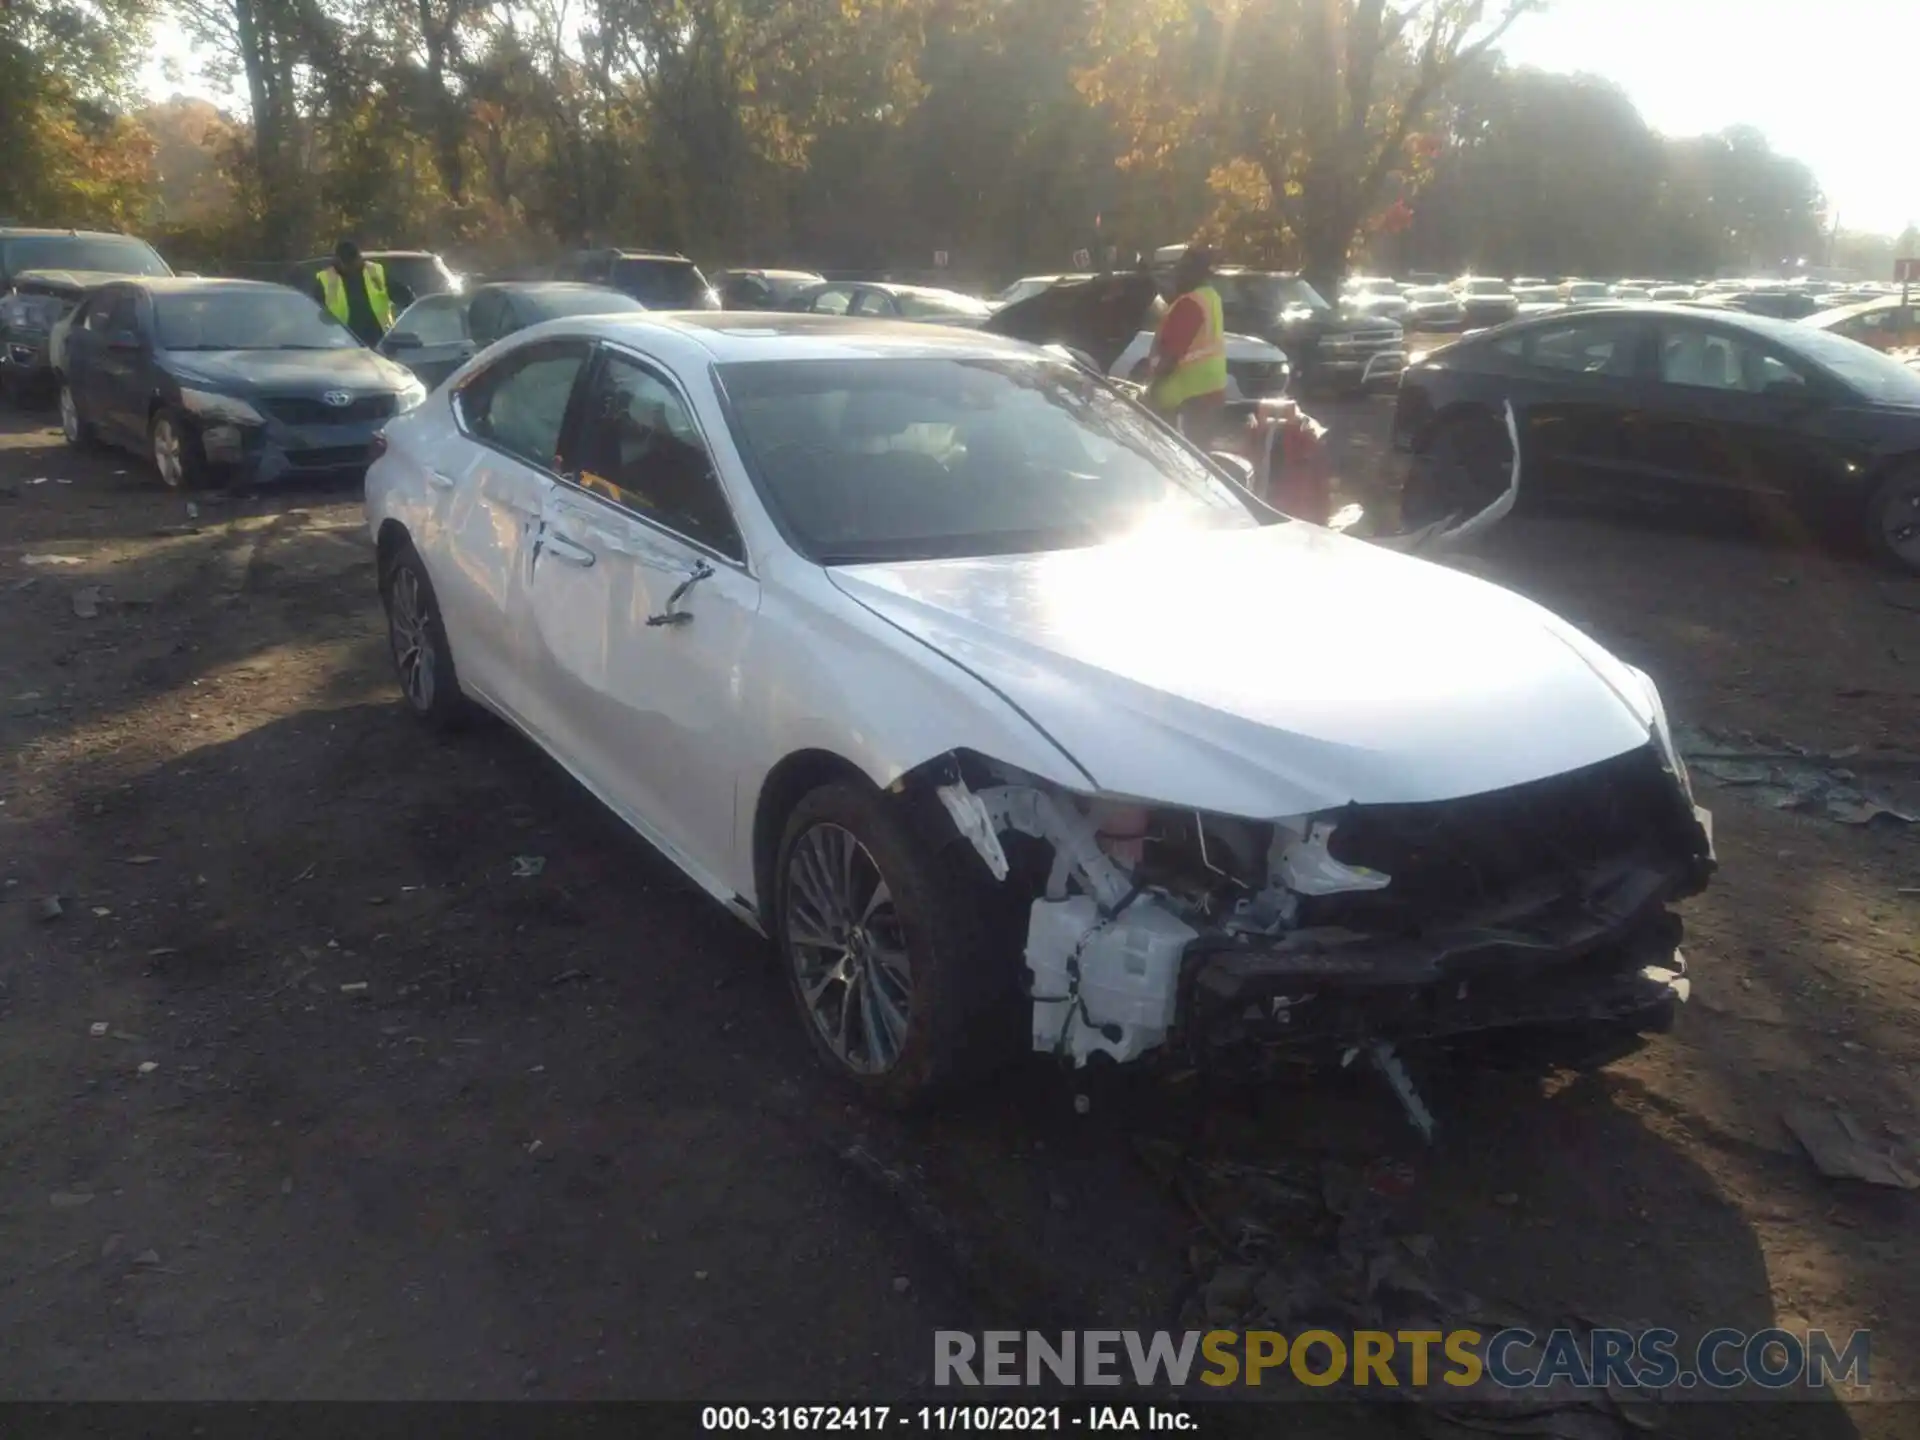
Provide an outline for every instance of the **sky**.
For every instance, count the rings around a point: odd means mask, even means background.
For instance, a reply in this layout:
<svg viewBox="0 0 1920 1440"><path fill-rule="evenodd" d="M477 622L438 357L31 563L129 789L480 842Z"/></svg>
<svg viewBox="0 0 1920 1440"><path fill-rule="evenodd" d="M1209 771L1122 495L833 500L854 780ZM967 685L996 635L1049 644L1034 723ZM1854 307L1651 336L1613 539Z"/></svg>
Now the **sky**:
<svg viewBox="0 0 1920 1440"><path fill-rule="evenodd" d="M1654 128L1671 135L1704 133L1747 122L1765 133L1776 150L1809 164L1846 229L1893 233L1920 219L1920 163L1916 163L1909 57L1920 34L1920 9L1910 0L1551 0L1548 12L1516 23L1503 47L1510 60L1554 71L1582 70L1610 78L1622 87Z"/></svg>
<svg viewBox="0 0 1920 1440"><path fill-rule="evenodd" d="M1704 133L1740 123L1754 124L1782 152L1808 163L1826 191L1844 229L1893 233L1920 219L1920 142L1913 121L1911 73L1905 63L1920 35L1914 0L1549 0L1548 11L1519 21L1503 45L1510 61L1561 71L1585 70L1619 83L1654 128L1672 135ZM176 28L164 25L145 71L146 89L158 98L179 91L232 103L195 77L192 48ZM185 84L169 79L168 62L184 72Z"/></svg>

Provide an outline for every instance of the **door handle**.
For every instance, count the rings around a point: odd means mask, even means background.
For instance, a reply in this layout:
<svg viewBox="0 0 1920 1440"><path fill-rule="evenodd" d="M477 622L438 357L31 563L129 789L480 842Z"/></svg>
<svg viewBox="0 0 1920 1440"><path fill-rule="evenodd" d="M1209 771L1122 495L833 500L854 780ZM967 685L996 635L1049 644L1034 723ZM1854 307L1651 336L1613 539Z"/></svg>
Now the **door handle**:
<svg viewBox="0 0 1920 1440"><path fill-rule="evenodd" d="M455 477L437 469L433 469L428 472L428 481L431 486L437 489L448 490L455 488L457 481Z"/></svg>
<svg viewBox="0 0 1920 1440"><path fill-rule="evenodd" d="M690 623L694 617L691 612L675 609L683 597L696 585L714 574L712 566L702 559L696 562L694 569L686 577L670 594L661 612L649 616L646 621L648 627L678 626Z"/></svg>
<svg viewBox="0 0 1920 1440"><path fill-rule="evenodd" d="M595 564L597 558L595 552L563 533L549 529L542 537L541 546L548 551L557 559L581 568L589 568Z"/></svg>

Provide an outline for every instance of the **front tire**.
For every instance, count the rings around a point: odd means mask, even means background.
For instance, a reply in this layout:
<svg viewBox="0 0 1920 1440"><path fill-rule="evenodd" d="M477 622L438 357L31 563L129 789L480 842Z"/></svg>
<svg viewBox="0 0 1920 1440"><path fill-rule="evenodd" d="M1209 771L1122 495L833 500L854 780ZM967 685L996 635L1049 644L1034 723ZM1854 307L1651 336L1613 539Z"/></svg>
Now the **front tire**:
<svg viewBox="0 0 1920 1440"><path fill-rule="evenodd" d="M1008 1058L1018 1013L1017 947L995 944L994 906L984 894L978 859L962 840L936 851L907 827L895 801L858 783L835 783L810 792L789 816L775 865L774 927L793 996L814 1049L826 1067L874 1101L897 1110L918 1106Z"/></svg>
<svg viewBox="0 0 1920 1440"><path fill-rule="evenodd" d="M169 408L163 408L154 414L149 427L149 455L162 481L171 490L203 488L207 481L207 464L198 434L179 412Z"/></svg>
<svg viewBox="0 0 1920 1440"><path fill-rule="evenodd" d="M436 596L421 557L410 544L403 544L383 565L380 576L381 597L387 613L390 647L402 693L411 714L430 727L444 732L460 728L471 716L470 706L459 687L456 669Z"/></svg>
<svg viewBox="0 0 1920 1440"><path fill-rule="evenodd" d="M1867 509L1868 535L1879 557L1911 573L1920 573L1920 460L1904 465L1880 484L1872 494Z"/></svg>

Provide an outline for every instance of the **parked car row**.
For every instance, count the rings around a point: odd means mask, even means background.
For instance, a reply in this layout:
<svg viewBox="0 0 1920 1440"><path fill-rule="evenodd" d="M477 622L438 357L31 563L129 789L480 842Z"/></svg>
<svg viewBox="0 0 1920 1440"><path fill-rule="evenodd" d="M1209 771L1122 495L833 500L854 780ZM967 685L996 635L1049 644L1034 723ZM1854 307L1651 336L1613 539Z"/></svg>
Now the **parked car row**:
<svg viewBox="0 0 1920 1440"><path fill-rule="evenodd" d="M1414 331L1439 332L1468 331L1560 309L1645 300L1707 304L1792 321L1843 306L1896 298L1896 288L1868 282L1852 285L1806 280L1724 279L1684 281L1628 278L1611 282L1570 276L1556 280L1526 276L1504 279L1467 274L1447 284L1436 280L1407 283L1381 277L1355 276L1342 290L1342 308L1350 313L1392 317Z"/></svg>

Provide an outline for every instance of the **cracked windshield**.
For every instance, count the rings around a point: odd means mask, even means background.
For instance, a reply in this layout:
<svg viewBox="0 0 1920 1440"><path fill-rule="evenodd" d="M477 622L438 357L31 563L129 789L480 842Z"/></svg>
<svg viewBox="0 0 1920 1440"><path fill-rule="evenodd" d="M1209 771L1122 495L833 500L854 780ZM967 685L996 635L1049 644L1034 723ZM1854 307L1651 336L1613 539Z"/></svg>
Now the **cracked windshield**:
<svg viewBox="0 0 1920 1440"><path fill-rule="evenodd" d="M1909 1440L1920 1401L1920 193L1899 70L1915 17L1893 0L416 0L8 0L0 42L0 1079L6 1092L0 1393L55 1421L79 1401L220 1403L412 1399L472 1427L459 1401L620 1402L647 1433L977 1431Z"/></svg>

